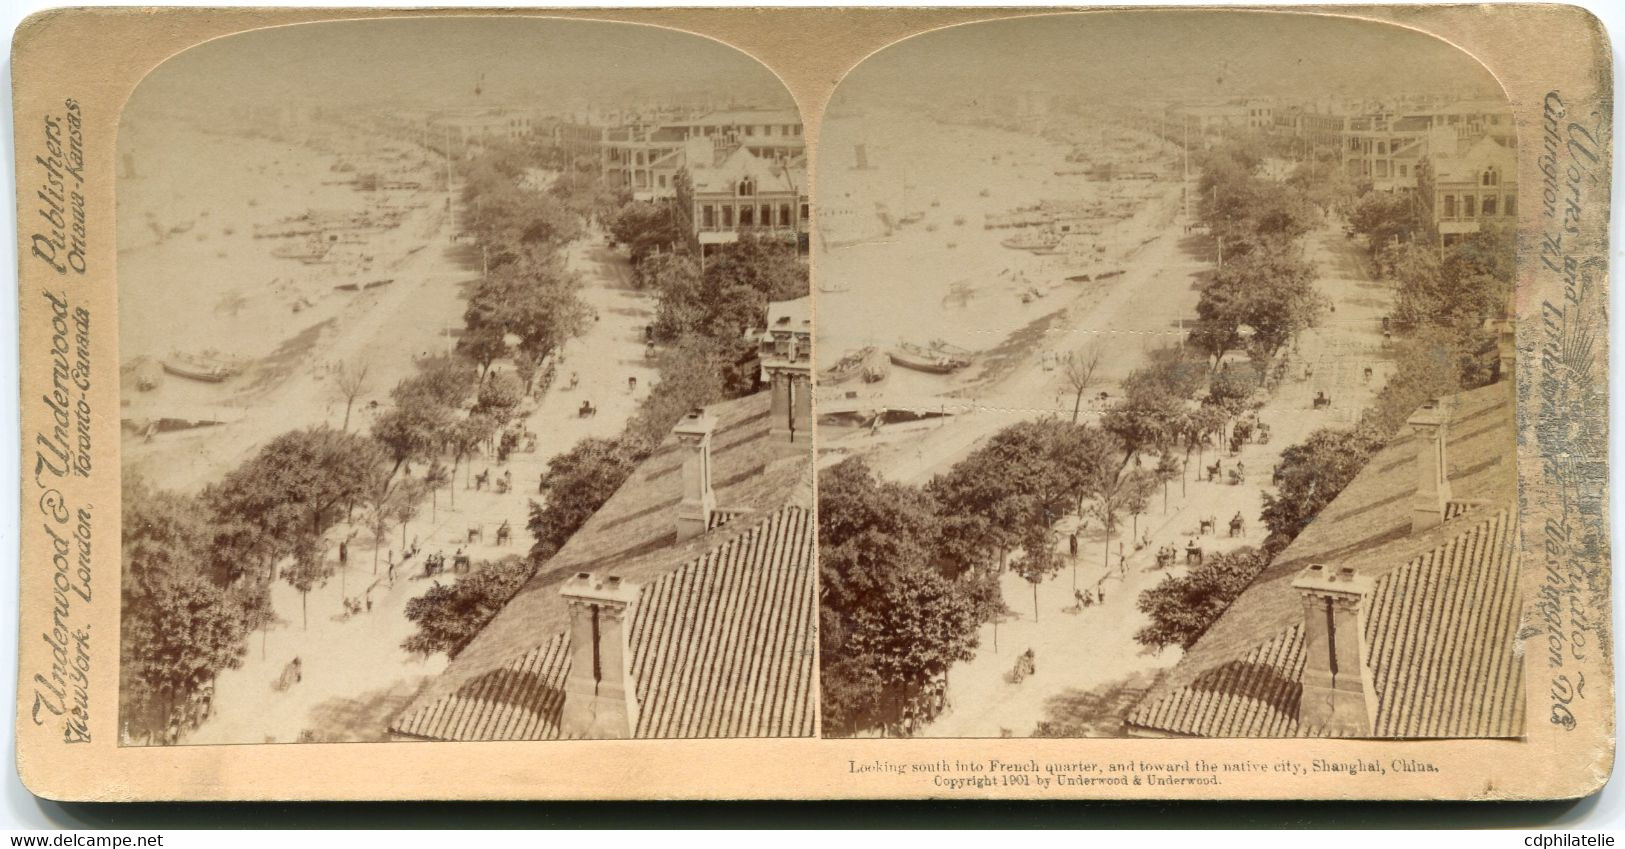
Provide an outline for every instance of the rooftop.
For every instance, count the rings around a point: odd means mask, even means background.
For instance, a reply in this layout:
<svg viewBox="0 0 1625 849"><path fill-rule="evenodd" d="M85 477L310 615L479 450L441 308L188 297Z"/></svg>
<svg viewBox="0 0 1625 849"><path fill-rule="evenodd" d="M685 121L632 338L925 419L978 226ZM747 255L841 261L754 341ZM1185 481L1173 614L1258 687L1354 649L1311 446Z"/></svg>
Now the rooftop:
<svg viewBox="0 0 1625 849"><path fill-rule="evenodd" d="M1454 182L1477 182L1479 175L1492 166L1498 169L1504 184L1515 184L1517 173L1517 157L1513 152L1490 137L1484 135L1458 154L1437 155L1432 158L1435 183Z"/></svg>
<svg viewBox="0 0 1625 849"><path fill-rule="evenodd" d="M1512 398L1503 382L1443 399L1449 414L1447 456L1452 495L1448 521L1420 533L1412 532L1412 501L1416 491L1416 437L1408 432L1377 453L1349 486L1262 572L1128 716L1131 725L1178 734L1205 736L1291 736L1319 734L1319 730L1299 728L1296 719L1301 686L1303 602L1292 581L1311 563L1352 568L1375 583L1365 618L1369 663L1378 700L1373 732L1377 736L1439 737L1520 735L1523 727L1521 664L1516 659L1516 629L1521 606L1517 584L1516 517L1509 513L1516 489Z"/></svg>
<svg viewBox="0 0 1625 849"><path fill-rule="evenodd" d="M812 508L811 458L800 447L783 444L769 436L769 394L764 392L707 407L717 423L711 439L712 481L719 509L711 531L679 542L674 516L682 497L682 452L675 436L669 435L600 509L535 574L436 680L425 688L392 726L403 732L429 736L409 729L428 727L425 711L445 711L441 701L454 694L463 697L493 683L494 678L545 662L567 665L567 654L548 661L547 649L567 627L568 609L559 591L564 581L580 572L609 571L644 588L644 601L659 597L661 580L672 574L704 575L718 552L761 552L734 540L748 537L754 545L778 538L768 534L785 507ZM684 591L713 593L709 607L701 606L709 616L731 617L725 606L750 602L738 595L741 583L722 580ZM794 572L801 560L768 563L729 563L734 578L763 567ZM804 601L814 605L809 577ZM664 609L654 604L640 604L640 609Z"/></svg>
<svg viewBox="0 0 1625 849"><path fill-rule="evenodd" d="M816 616L813 571L815 523L810 508L788 504L742 530L640 590L628 633L632 676L641 711L633 736L649 738L812 736L814 726L812 627ZM566 680L571 666L570 636L562 632L501 667L478 676L450 695L416 707L397 721L393 729L403 734L434 739L474 741L559 739Z"/></svg>

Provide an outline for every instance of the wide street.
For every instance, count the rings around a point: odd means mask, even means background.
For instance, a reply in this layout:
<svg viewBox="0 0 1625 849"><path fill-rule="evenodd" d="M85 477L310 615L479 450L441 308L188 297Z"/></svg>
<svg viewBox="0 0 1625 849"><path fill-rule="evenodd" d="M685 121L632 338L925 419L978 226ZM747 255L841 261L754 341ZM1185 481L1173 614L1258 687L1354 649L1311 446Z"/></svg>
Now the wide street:
<svg viewBox="0 0 1625 849"><path fill-rule="evenodd" d="M567 344L554 386L538 392L523 425L537 435L537 451L513 453L505 464L480 456L467 463L474 476L488 470L493 481L511 474L512 491L468 490L467 473L460 469L449 491L442 491L405 530L406 541L418 540L420 554L396 567L394 582L389 581L387 562L402 560L402 530L392 526L376 551L369 531L343 523L329 532L329 559L336 565L338 540L349 539L349 564L308 595L308 627L303 621L300 595L282 580L272 584L271 602L281 621L266 632L250 636L242 667L221 673L216 683L213 715L182 741L188 743L294 742L311 729L322 740L376 740L384 737L388 721L445 662L444 656L418 657L399 648L414 626L403 616L407 602L455 575L424 577L424 557L440 551L450 559L460 547L475 561L526 553L532 539L524 527L547 462L586 437L616 437L647 393L656 373L644 356L642 327L653 318L653 298L628 286L630 270L624 256L605 248L602 235L593 231L565 249L566 264L583 276L582 298L597 314L582 335ZM275 685L295 658L301 662L302 680L284 689ZM496 530L504 522L510 523L512 541L498 546ZM576 413L582 400L591 400L598 415L580 418ZM362 613L346 616L344 598L361 601ZM567 388L572 371L580 376L577 389ZM477 529L484 540L469 543L470 529ZM637 377L637 391L628 390L628 377Z"/></svg>
<svg viewBox="0 0 1625 849"><path fill-rule="evenodd" d="M1137 522L1150 545L1135 551L1127 518L1108 546L1096 519L1082 535L1078 559L1038 588L1035 622L1032 585L1012 572L1002 576L1003 596L1012 613L1004 621L982 626L977 656L949 671L949 710L918 734L922 736L959 737L1028 736L1045 719L1106 736L1117 734L1117 719L1159 672L1179 660L1177 647L1153 653L1133 639L1148 620L1136 607L1137 595L1170 574L1183 575L1185 544L1194 539L1206 554L1261 543L1267 532L1257 520L1272 469L1282 450L1306 438L1315 428L1350 426L1387 379L1389 364L1382 352L1381 316L1388 311L1389 288L1367 278L1358 246L1342 236L1340 225L1329 223L1305 237L1306 253L1318 269L1317 287L1334 305L1318 326L1304 333L1294 358L1299 367L1272 395L1258 415L1274 431L1268 445L1246 444L1239 455L1221 454L1224 470L1242 462L1248 471L1245 483L1196 481L1194 473L1220 455L1193 456L1185 480L1169 484L1166 512L1160 493ZM1038 672L1019 684L1006 679L1018 655L1031 648ZM1166 278L1189 279L1182 265L1172 270L1147 269L1144 281L1165 286L1158 295L1172 296ZM1172 543L1182 551L1173 570L1156 569L1155 550ZM1073 584L1079 589L1103 594L1103 602L1076 611ZM912 427L946 431L962 424L957 419ZM1332 397L1331 408L1312 409L1312 400L1318 391ZM1245 532L1229 537L1228 521L1239 512ZM1217 519L1217 534L1200 535L1199 520ZM1138 329L1161 320L1142 316L1125 328ZM1162 298L1136 300L1143 310ZM1305 378L1301 365L1312 364L1313 376Z"/></svg>

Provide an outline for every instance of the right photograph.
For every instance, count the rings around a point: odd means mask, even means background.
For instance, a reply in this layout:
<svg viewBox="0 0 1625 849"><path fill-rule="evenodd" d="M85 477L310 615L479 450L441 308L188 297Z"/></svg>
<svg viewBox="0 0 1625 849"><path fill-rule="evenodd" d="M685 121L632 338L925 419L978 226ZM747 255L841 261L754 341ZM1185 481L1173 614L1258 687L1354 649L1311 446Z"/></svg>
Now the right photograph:
<svg viewBox="0 0 1625 849"><path fill-rule="evenodd" d="M822 734L837 737L1233 737L1520 738L1525 725L1513 377L1518 142L1509 104L1495 79L1474 57L1435 37L1389 24L1326 15L1206 10L1041 15L957 26L916 36L873 55L841 81L822 122L815 165L813 234Z"/></svg>

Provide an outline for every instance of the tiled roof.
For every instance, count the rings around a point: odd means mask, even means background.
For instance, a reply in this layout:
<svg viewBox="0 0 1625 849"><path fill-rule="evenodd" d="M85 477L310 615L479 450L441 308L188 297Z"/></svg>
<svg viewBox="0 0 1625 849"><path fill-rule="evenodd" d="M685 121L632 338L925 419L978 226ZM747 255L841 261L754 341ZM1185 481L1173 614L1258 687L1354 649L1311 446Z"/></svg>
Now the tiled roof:
<svg viewBox="0 0 1625 849"><path fill-rule="evenodd" d="M802 174L795 167L783 167L772 161L752 155L746 147L740 146L731 151L719 164L688 162L688 169L695 193L732 193L738 182L746 177L754 177L758 193L795 191L806 184Z"/></svg>
<svg viewBox="0 0 1625 849"><path fill-rule="evenodd" d="M1503 186L1516 186L1517 155L1492 138L1486 136L1479 139L1458 155L1442 155L1434 157L1435 182L1475 182L1486 167L1495 166L1499 169Z"/></svg>
<svg viewBox="0 0 1625 849"><path fill-rule="evenodd" d="M810 509L789 504L641 590L628 633L633 678L641 709L635 737L654 738L811 736L814 726L812 626L816 616L813 559L815 526ZM568 633L561 632L510 663L470 681L454 693L405 714L392 728L399 733L431 739L474 741L558 739L564 687L571 666Z"/></svg>
<svg viewBox="0 0 1625 849"><path fill-rule="evenodd" d="M670 435L604 505L527 582L516 595L442 673L424 689L401 716L410 717L485 675L510 668L567 626L568 612L559 590L564 581L578 572L609 571L648 590L660 579L753 529L751 516L739 516L706 533L678 542L675 517L682 493L681 448ZM712 435L712 481L719 508L735 512L749 509L764 518L788 504L812 509L811 456L806 445L784 443L769 436L769 393L763 392L710 406L707 411L718 420Z"/></svg>
<svg viewBox="0 0 1625 849"><path fill-rule="evenodd" d="M1412 531L1412 500L1416 490L1416 437L1406 432L1377 453L1349 486L1246 589L1151 690L1130 717L1130 724L1173 733L1260 736L1298 733L1268 715L1244 715L1268 703L1274 711L1296 714L1296 689L1302 661L1294 633L1304 614L1300 595L1291 583L1310 563L1352 567L1378 586L1368 622L1378 622L1377 605L1399 605L1410 630L1385 637L1395 649L1385 654L1373 650L1372 670L1377 681L1393 680L1411 689L1390 693L1391 719L1376 733L1394 736L1414 733L1426 700L1440 698L1442 682L1418 676L1410 666L1429 645L1425 635L1460 627L1489 629L1488 622L1505 613L1510 618L1497 651L1512 652L1519 608L1515 585L1485 595L1481 602L1501 607L1439 613L1431 606L1462 597L1466 581L1488 581L1498 569L1515 576L1517 554L1499 549L1510 531L1497 524L1493 535L1483 536L1484 511L1502 510L1515 494L1513 407L1507 385L1500 383L1445 398L1442 405L1448 412L1447 458L1453 501L1447 508L1448 522L1417 534ZM1438 736L1453 736L1450 729L1487 728L1496 733L1522 733L1521 707L1483 701L1457 706L1449 719L1421 723ZM1460 665L1476 650L1464 640L1444 643L1452 654L1443 661ZM1471 562L1458 562L1440 553L1466 554ZM1479 642L1501 638L1486 629ZM1385 600L1383 594L1401 590L1404 595ZM1412 670L1397 674L1390 666Z"/></svg>
<svg viewBox="0 0 1625 849"><path fill-rule="evenodd" d="M1519 736L1523 726L1522 678L1515 643L1521 606L1517 582L1517 559L1508 510L1502 509L1489 516L1456 521L1456 536L1378 580L1369 599L1365 630L1376 703L1372 736L1422 738ZM1237 660L1205 671L1190 685L1141 704L1130 716L1130 724L1186 735L1213 737L1265 737L1324 736L1320 729L1302 728L1297 721L1304 661L1302 625L1294 625Z"/></svg>

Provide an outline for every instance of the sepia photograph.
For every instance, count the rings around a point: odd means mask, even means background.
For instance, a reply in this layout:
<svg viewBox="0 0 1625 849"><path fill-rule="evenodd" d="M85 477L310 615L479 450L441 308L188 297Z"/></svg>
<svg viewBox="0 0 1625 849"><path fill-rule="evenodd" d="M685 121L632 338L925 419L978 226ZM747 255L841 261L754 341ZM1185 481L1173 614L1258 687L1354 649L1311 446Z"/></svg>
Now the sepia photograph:
<svg viewBox="0 0 1625 849"><path fill-rule="evenodd" d="M124 746L433 740L485 741L603 738L810 737L816 730L816 613L808 161L802 117L781 81L755 58L711 38L639 24L524 17L414 17L271 26L204 42L169 58L142 80L119 118L116 163L120 460L122 500L117 740Z"/></svg>
<svg viewBox="0 0 1625 849"><path fill-rule="evenodd" d="M838 84L820 128L815 233L822 734L841 737L1521 738L1525 732L1514 390L1518 142L1510 101L1480 61L1437 37L1385 23L1288 12L1147 11L1030 16L947 27L905 39L869 57Z"/></svg>

